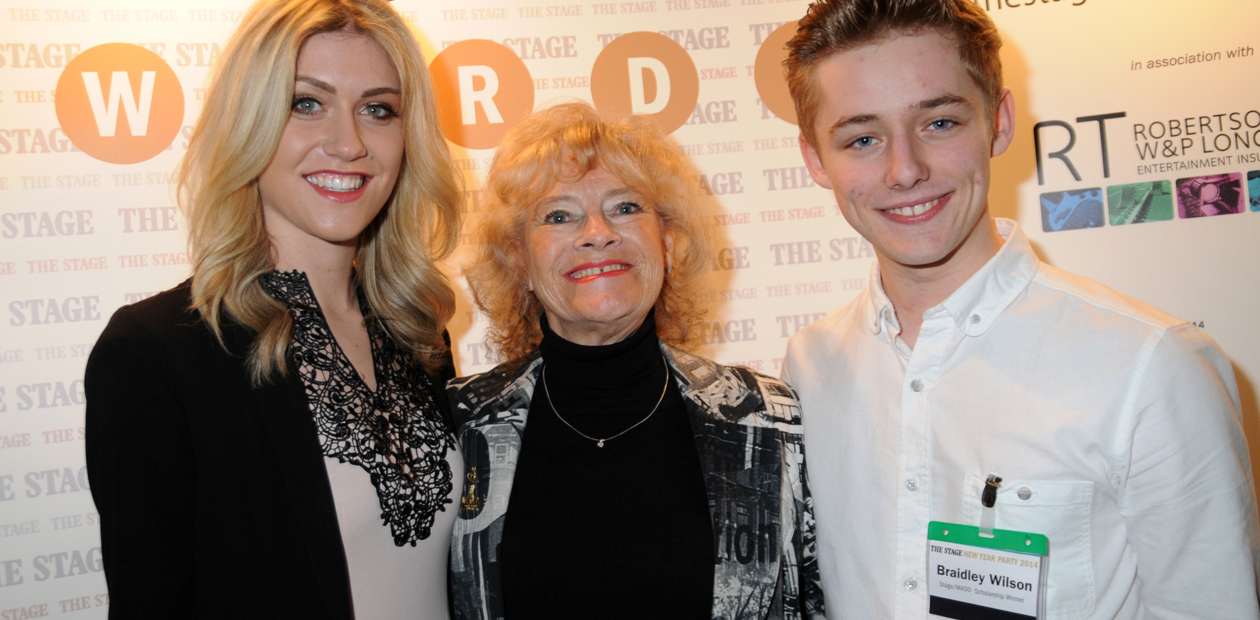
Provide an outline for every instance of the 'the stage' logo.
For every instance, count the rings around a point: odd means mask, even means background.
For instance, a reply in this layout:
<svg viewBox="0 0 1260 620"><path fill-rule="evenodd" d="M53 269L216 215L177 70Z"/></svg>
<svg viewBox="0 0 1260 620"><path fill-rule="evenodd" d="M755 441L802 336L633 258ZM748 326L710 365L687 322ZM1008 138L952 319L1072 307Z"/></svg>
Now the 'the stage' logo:
<svg viewBox="0 0 1260 620"><path fill-rule="evenodd" d="M178 134L184 117L184 96L181 84L171 67L158 55L140 46L124 43L109 43L90 48L77 56L64 69L57 83L56 113L63 132L78 147L93 158L115 164L134 164L151 159L169 146Z"/></svg>

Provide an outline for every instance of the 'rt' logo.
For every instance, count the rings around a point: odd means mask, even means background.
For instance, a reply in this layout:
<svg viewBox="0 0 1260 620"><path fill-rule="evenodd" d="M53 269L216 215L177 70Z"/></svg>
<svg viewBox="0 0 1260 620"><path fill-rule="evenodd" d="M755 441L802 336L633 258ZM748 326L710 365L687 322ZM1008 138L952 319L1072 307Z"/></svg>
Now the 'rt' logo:
<svg viewBox="0 0 1260 620"><path fill-rule="evenodd" d="M1058 159L1064 164L1075 181L1079 182L1083 179L1067 153L1076 146L1077 134L1072 125L1060 120L1049 120L1036 123L1033 128L1034 144L1039 185L1045 185L1044 164L1048 158ZM1098 127L1099 144L1101 149L1101 159L1103 178L1110 178L1110 165L1106 126L1105 122L1108 120L1127 117L1125 111L1106 114L1078 117L1075 122L1082 123L1096 122ZM1056 151L1044 152L1042 141L1042 130L1047 127L1058 127L1067 131L1067 145Z"/></svg>

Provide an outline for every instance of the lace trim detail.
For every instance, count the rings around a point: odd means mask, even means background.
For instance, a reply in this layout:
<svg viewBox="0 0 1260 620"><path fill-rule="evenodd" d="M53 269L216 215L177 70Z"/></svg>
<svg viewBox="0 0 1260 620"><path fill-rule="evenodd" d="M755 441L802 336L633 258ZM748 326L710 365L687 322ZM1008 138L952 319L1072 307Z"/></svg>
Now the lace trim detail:
<svg viewBox="0 0 1260 620"><path fill-rule="evenodd" d="M290 351L306 390L309 406L317 424L323 455L360 466L368 472L379 497L383 522L389 525L395 544L400 547L429 537L435 512L451 502L452 475L445 451L454 446L430 390L431 380L413 358L394 343L377 319L366 318L377 382L376 392L371 391L335 341L304 273L295 270L287 273L274 271L260 278L260 284L268 294L287 306L294 320L293 339ZM371 314L361 296L359 301L365 317Z"/></svg>

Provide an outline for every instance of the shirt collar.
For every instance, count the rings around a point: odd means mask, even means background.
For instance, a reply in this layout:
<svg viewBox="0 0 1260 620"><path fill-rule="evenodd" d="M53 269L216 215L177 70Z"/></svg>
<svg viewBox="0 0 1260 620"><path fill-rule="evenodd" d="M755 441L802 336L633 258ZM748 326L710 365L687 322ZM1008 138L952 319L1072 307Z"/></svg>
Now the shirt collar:
<svg viewBox="0 0 1260 620"><path fill-rule="evenodd" d="M969 336L978 336L986 332L996 319L1032 281L1038 271L1040 262L1027 238L1015 221L1003 218L994 218L995 228L1005 242L996 255L937 307L945 310L953 318L959 329ZM900 332L900 328L891 302L883 288L877 259L873 264L870 278L871 306L870 326L873 334L879 334L886 323L892 335Z"/></svg>
<svg viewBox="0 0 1260 620"><path fill-rule="evenodd" d="M882 331L884 324L888 324L890 333L894 335L900 332L900 326L891 301L882 286L881 273L878 259L873 261L869 278L869 286L871 307L870 326L872 333L878 335Z"/></svg>

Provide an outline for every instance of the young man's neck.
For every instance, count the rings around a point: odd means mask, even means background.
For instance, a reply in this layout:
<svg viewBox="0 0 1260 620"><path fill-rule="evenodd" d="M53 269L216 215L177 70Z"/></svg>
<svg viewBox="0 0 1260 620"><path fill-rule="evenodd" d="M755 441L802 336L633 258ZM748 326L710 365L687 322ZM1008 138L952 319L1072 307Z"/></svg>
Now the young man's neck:
<svg viewBox="0 0 1260 620"><path fill-rule="evenodd" d="M972 236L950 256L935 264L924 266L908 266L878 255L882 287L892 304L901 327L900 338L912 349L915 345L926 310L940 304L984 266L1000 249L1004 241L998 233L992 219L984 218L972 232Z"/></svg>

